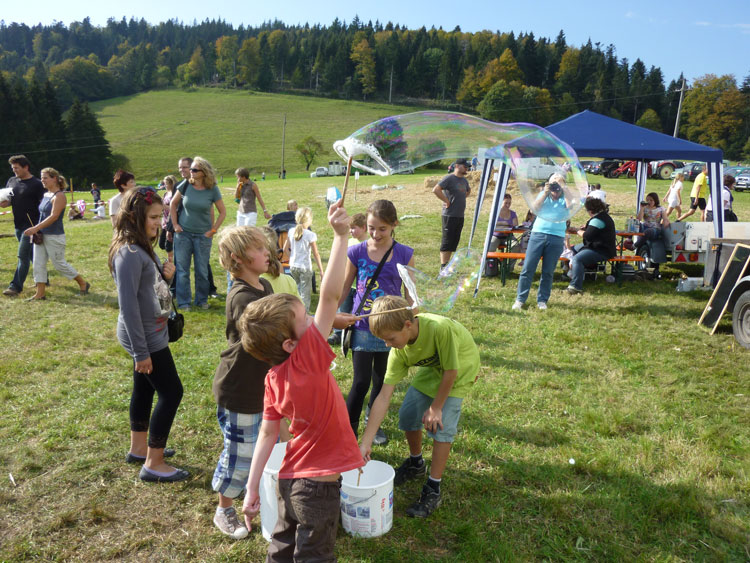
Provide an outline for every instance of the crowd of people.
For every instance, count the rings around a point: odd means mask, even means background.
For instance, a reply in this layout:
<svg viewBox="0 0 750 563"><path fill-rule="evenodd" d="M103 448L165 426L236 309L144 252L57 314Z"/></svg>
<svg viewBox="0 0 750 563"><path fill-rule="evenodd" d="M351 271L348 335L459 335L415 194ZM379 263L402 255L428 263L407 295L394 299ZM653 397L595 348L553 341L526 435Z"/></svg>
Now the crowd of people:
<svg viewBox="0 0 750 563"><path fill-rule="evenodd" d="M218 234L219 262L227 274L225 349L218 355L212 387L221 442L211 484L218 497L213 523L223 533L237 540L246 537L259 507L260 478L275 442L288 441L278 480L278 519L269 548L269 560L333 559L342 472L362 467L372 457L372 446L389 442L381 426L397 386L413 366L418 367L399 408L399 429L404 432L409 454L395 471L395 485L414 479L425 479L419 497L405 510L408 516L426 518L441 505L441 485L465 399L479 371L479 352L469 331L455 320L416 310L399 274L397 266L415 266L415 249L395 239L399 221L395 205L386 199L373 201L364 213L350 217L339 201L330 205L327 218L334 238L325 269L321 259L311 209L289 200L282 229L256 226L260 207L266 220L274 219L247 168L236 169L237 224L221 229L227 213L212 164L198 156L179 159L180 183L175 176L164 176L164 196L151 187L138 187L133 174L119 169L112 180L119 193L108 201L113 233L107 261L118 295L117 338L132 360L132 389L129 408L130 446L124 461L140 465L139 478L144 482L165 483L186 480L191 473L170 463L176 451L166 446L183 396L182 382L170 350L169 320L176 300L178 309L206 309L212 291L209 261L214 236ZM542 271L536 298L538 309L547 309L554 271L569 232L579 235L583 243L571 247L569 294L581 293L585 268L615 256L615 228L603 190L595 189L584 203L589 220L578 229L566 226L565 219L576 202L567 190L563 174L553 174L543 183L525 221L530 233L513 309L524 308L540 259ZM17 268L5 296L20 295L33 259L35 292L30 300L45 300L48 260L64 276L77 282L81 296L88 294L91 286L65 259L64 215L66 179L52 168L41 169L41 181L32 176L28 159L22 155L11 157L14 225L19 244ZM466 176L470 163L461 158L433 191L443 204L441 266L448 264L460 241L469 186ZM667 192L668 209L661 208L658 194L649 192L637 218L644 224L642 244L659 235L673 209L680 213L682 178L678 177ZM353 379L346 398L329 370L335 355L328 344L340 341L352 354ZM507 193L498 214L492 244L495 250L520 223ZM322 279L316 308L312 307L313 258ZM421 450L425 432L434 441L429 471ZM724 200L731 212L733 178L726 176ZM95 185L91 187L96 209L105 205ZM290 276L279 259L289 253ZM234 501L245 494L241 518ZM156 244L168 254L163 262L154 250ZM196 293L191 292L191 263ZM330 336L335 328L345 336Z"/></svg>

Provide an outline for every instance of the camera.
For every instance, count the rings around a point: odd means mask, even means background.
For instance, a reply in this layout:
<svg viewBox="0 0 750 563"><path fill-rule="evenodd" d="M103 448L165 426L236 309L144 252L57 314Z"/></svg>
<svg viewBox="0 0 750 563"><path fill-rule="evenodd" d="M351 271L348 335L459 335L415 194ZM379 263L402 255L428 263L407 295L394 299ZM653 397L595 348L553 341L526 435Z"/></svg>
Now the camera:
<svg viewBox="0 0 750 563"><path fill-rule="evenodd" d="M558 183L554 182L549 185L550 192L558 192L562 190L561 186Z"/></svg>

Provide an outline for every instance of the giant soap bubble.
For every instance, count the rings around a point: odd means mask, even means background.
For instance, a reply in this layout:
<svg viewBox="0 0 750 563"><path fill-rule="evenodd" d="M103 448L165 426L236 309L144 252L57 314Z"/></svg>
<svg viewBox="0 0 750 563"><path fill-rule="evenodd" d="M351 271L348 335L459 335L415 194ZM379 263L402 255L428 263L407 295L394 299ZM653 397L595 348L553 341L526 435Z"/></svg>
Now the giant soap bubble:
<svg viewBox="0 0 750 563"><path fill-rule="evenodd" d="M437 276L430 276L413 267L398 264L397 269L402 280L414 302L412 308L418 307L424 312L436 312L443 313L449 311L455 304L459 296L476 281L480 267L480 255L467 248L463 248L456 251L450 262L440 272Z"/></svg>
<svg viewBox="0 0 750 563"><path fill-rule="evenodd" d="M368 172L384 176L409 170L442 159L471 158L485 148L485 157L505 162L510 168L520 191L530 208L543 218L552 222L566 221L579 210L588 191L588 184L583 170L573 149L543 128L527 123L496 123L460 113L434 111L413 113L388 117L364 126L345 139L334 143L334 150L344 159L353 158L353 165ZM553 174L558 174L551 181L562 189L558 192L544 188Z"/></svg>

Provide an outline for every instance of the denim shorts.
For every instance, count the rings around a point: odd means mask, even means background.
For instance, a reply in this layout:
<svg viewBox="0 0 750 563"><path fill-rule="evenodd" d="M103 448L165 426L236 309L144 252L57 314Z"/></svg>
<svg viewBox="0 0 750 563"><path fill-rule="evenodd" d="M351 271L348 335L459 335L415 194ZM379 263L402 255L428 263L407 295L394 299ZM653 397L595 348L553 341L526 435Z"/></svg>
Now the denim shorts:
<svg viewBox="0 0 750 563"><path fill-rule="evenodd" d="M390 347L387 346L384 341L376 337L369 331L355 329L352 334L351 349L352 351L361 352L386 352L390 351Z"/></svg>
<svg viewBox="0 0 750 563"><path fill-rule="evenodd" d="M423 429L422 418L425 412L431 405L434 399L423 393L410 385L399 411L399 428L404 431L414 431ZM448 397L442 409L442 418L443 428L434 433L428 430L426 434L435 441L453 443L461 413L462 398Z"/></svg>

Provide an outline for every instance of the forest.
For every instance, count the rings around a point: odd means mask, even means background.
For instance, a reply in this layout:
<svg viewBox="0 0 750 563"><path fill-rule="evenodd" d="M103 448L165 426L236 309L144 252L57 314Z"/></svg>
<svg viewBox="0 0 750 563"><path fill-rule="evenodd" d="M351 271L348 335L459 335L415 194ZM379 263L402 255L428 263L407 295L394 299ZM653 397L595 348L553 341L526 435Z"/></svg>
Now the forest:
<svg viewBox="0 0 750 563"><path fill-rule="evenodd" d="M409 29L393 23L365 22L356 17L349 23L336 19L330 26L289 26L277 20L256 27L234 26L220 19L186 24L176 19L152 25L143 19L111 19L103 26L95 26L89 21L32 26L0 22L0 71L10 93L50 83L62 108L81 102L111 98L156 89L210 86L425 106L476 114L498 122L526 121L545 126L585 108L671 135L675 125L682 77L666 85L660 67L618 57L616 46L589 42L579 46L569 45L562 29L554 40L528 33L492 31L464 32L460 29ZM723 149L727 159L750 159L750 74L739 85L736 77L706 74L687 84L678 136ZM0 111L12 113L11 98L0 98Z"/></svg>

